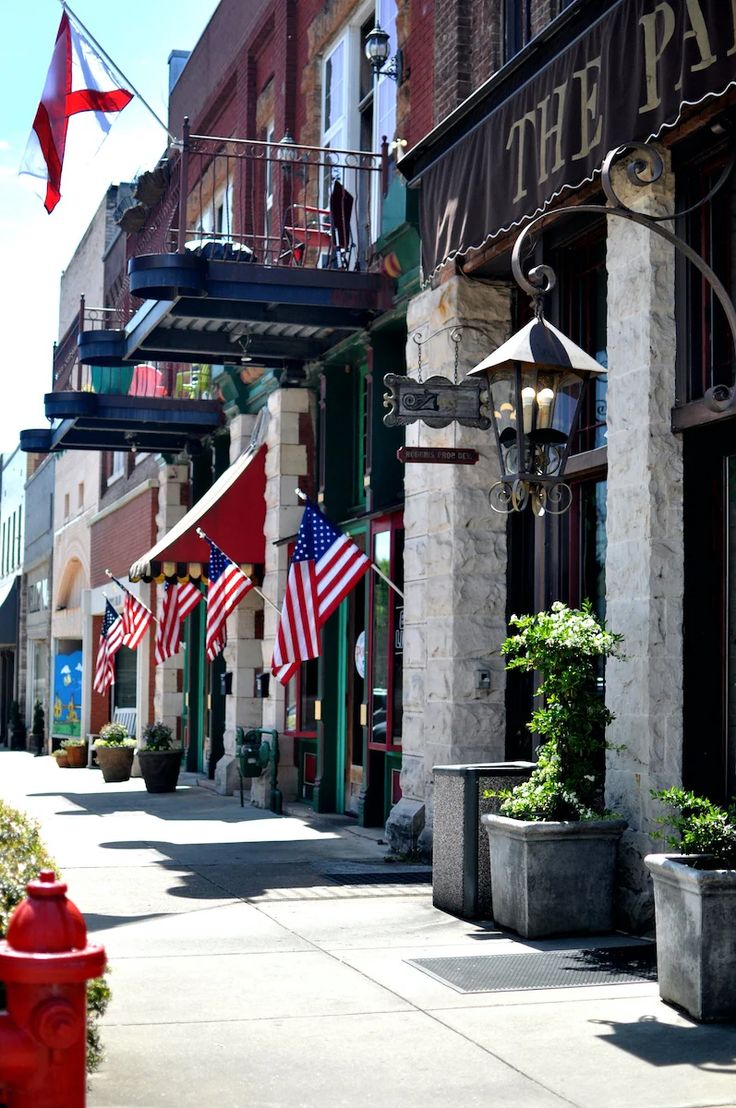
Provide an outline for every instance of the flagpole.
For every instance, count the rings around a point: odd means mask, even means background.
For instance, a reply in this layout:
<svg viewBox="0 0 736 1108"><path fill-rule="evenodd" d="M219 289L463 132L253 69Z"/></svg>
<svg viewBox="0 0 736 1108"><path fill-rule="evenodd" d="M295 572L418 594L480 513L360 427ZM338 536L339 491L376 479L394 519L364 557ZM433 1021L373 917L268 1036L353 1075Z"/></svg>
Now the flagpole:
<svg viewBox="0 0 736 1108"><path fill-rule="evenodd" d="M158 620L154 615L151 609L146 605L127 588L113 575L109 569L105 569L106 576L117 584L123 591L129 595L147 611L151 617L155 624L159 624Z"/></svg>
<svg viewBox="0 0 736 1108"><path fill-rule="evenodd" d="M167 134L172 143L177 143L177 138L169 131L168 127L120 68L99 43L84 24L64 0L60 0L62 7L89 39L99 52L122 79L129 88Z"/></svg>
<svg viewBox="0 0 736 1108"><path fill-rule="evenodd" d="M268 604L277 612L280 612L279 608L270 599L255 583L251 581L252 586L255 592ZM214 540L211 540L201 528L197 527L196 532L201 538L207 541L214 542ZM238 564L223 551L229 559L234 565Z"/></svg>
<svg viewBox="0 0 736 1108"><path fill-rule="evenodd" d="M377 566L375 562L371 562L370 565L372 570L389 585L402 600L404 600L404 594L400 588ZM300 488L295 489L296 497L304 502L308 501L308 496Z"/></svg>

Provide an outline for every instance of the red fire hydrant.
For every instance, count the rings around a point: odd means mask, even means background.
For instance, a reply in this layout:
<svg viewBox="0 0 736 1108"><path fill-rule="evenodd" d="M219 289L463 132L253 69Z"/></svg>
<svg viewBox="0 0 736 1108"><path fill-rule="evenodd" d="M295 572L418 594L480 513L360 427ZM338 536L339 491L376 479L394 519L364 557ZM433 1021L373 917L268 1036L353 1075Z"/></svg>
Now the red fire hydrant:
<svg viewBox="0 0 736 1108"><path fill-rule="evenodd" d="M49 869L27 885L27 898L12 912L5 941L0 942L0 980L6 984L7 1012L0 1012L0 1101L10 1108L84 1108L86 1083L86 981L102 974L106 960L104 947L87 945L87 929L80 911L66 897L67 884L57 880Z"/></svg>

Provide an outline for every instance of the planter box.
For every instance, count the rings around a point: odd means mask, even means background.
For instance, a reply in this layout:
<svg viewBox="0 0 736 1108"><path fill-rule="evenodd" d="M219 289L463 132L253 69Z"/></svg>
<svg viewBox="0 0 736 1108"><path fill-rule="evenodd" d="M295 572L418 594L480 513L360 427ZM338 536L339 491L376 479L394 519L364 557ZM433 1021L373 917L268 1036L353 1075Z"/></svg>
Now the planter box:
<svg viewBox="0 0 736 1108"><path fill-rule="evenodd" d="M494 923L530 938L559 934L599 933L612 930L614 877L618 842L627 825L624 820L605 820L570 822L528 822L495 815L481 817L489 838Z"/></svg>
<svg viewBox="0 0 736 1108"><path fill-rule="evenodd" d="M701 856L655 854L646 857L645 862L654 882L658 973L660 998L681 1008L700 1021L730 1020L736 1017L736 870L711 870L693 868Z"/></svg>
<svg viewBox="0 0 736 1108"><path fill-rule="evenodd" d="M513 787L528 779L534 766L532 762L501 762L434 767L434 804L432 874L433 904L439 909L468 919L492 917L490 862L486 835L481 822L481 815L497 812L500 801L497 797L485 798L484 793Z"/></svg>
<svg viewBox="0 0 736 1108"><path fill-rule="evenodd" d="M153 793L170 792L175 791L177 782L182 755L182 751L167 752L138 750L137 754L140 770L145 782L147 791Z"/></svg>
<svg viewBox="0 0 736 1108"><path fill-rule="evenodd" d="M134 754L134 747L95 747L98 764L102 772L103 778L106 783L116 783L130 780Z"/></svg>

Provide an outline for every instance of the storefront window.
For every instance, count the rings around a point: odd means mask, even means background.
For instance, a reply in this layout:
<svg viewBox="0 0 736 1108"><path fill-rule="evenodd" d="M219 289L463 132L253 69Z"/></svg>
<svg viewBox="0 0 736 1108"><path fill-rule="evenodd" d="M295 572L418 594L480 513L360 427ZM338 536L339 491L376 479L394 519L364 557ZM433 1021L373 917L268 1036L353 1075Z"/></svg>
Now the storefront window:
<svg viewBox="0 0 736 1108"><path fill-rule="evenodd" d="M121 646L115 657L115 672L114 703L116 708L136 708L136 653L125 646Z"/></svg>
<svg viewBox="0 0 736 1108"><path fill-rule="evenodd" d="M299 670L286 688L285 719L285 730L294 733L316 733L316 725L315 704L318 697L318 659L313 659L302 664Z"/></svg>
<svg viewBox="0 0 736 1108"><path fill-rule="evenodd" d="M382 577L374 575L372 588L370 715L370 743L378 746L391 748L401 746L403 712L402 689L403 663L403 601ZM373 562L401 590L403 583L403 531L384 523L377 525L385 529L373 531Z"/></svg>

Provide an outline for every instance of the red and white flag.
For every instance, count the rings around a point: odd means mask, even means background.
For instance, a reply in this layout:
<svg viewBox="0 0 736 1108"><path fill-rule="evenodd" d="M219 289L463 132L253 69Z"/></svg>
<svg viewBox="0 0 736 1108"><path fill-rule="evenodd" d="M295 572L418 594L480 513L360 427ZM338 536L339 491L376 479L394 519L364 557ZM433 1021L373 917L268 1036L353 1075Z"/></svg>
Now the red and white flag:
<svg viewBox="0 0 736 1108"><path fill-rule="evenodd" d="M207 598L206 639L206 653L211 662L227 643L226 618L237 606L240 601L254 586L249 577L207 537L210 550L208 573L209 584Z"/></svg>
<svg viewBox="0 0 736 1108"><path fill-rule="evenodd" d="M107 599L102 622L97 654L96 666L93 681L93 687L99 694L104 694L109 686L115 682L114 657L123 643L123 619Z"/></svg>
<svg viewBox="0 0 736 1108"><path fill-rule="evenodd" d="M65 8L62 16L48 73L27 146L19 172L34 178L48 213L52 212L61 197L61 178L68 137L74 148L74 156L87 160L94 155L109 131L113 118L132 100L132 93L121 87L120 80L71 20Z"/></svg>
<svg viewBox="0 0 736 1108"><path fill-rule="evenodd" d="M131 593L126 590L124 600L122 616L123 634L123 644L133 651L137 648L146 632L153 618L152 612L139 600Z"/></svg>
<svg viewBox="0 0 736 1108"><path fill-rule="evenodd" d="M291 561L272 662L272 674L285 686L293 676L302 662L319 656L321 648L321 628L343 599L370 568L370 561L354 542L332 525L316 507L308 503L305 509Z"/></svg>
<svg viewBox="0 0 736 1108"><path fill-rule="evenodd" d="M197 585L192 582L179 583L175 581L165 581L164 591L155 645L155 661L159 664L177 653L180 647L182 622L200 601L203 594Z"/></svg>

